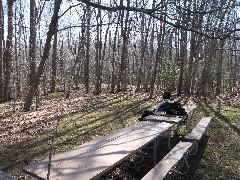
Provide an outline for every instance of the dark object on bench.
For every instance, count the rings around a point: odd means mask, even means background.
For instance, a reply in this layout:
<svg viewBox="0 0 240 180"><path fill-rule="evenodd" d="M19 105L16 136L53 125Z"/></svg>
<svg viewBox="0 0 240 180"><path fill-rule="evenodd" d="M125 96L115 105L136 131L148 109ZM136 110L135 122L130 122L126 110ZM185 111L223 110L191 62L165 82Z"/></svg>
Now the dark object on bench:
<svg viewBox="0 0 240 180"><path fill-rule="evenodd" d="M171 115L186 116L187 114L187 113L184 108L182 104L178 102L166 102L162 105L161 105L159 109L158 110L158 111L162 111L166 112L167 115Z"/></svg>
<svg viewBox="0 0 240 180"><path fill-rule="evenodd" d="M208 126L212 118L213 117L203 117L200 121L192 131L192 132L188 134L185 138L187 141L192 141L196 143L195 152L189 155L195 155L197 153L198 149L198 141L200 140L207 129Z"/></svg>
<svg viewBox="0 0 240 180"><path fill-rule="evenodd" d="M184 156L187 152L190 147L191 147L192 143L190 142L182 142L180 141L162 160L141 179L146 180L158 180L163 179L175 164L177 164L177 162L181 160L182 157L184 157L184 160L187 166L187 173L189 170L189 166Z"/></svg>

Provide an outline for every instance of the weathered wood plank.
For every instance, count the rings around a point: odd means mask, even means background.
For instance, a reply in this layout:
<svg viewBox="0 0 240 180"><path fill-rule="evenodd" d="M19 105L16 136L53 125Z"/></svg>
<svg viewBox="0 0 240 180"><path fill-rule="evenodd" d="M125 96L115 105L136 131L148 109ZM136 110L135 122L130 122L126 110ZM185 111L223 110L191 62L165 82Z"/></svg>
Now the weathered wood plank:
<svg viewBox="0 0 240 180"><path fill-rule="evenodd" d="M154 115L150 115L144 118L145 121L158 122L163 122L174 123L176 124L180 122L181 120L182 122L182 117L174 116L162 116Z"/></svg>
<svg viewBox="0 0 240 180"><path fill-rule="evenodd" d="M144 180L160 180L164 178L171 169L184 155L191 146L193 144L189 142L182 142L180 141L162 160L141 179Z"/></svg>
<svg viewBox="0 0 240 180"><path fill-rule="evenodd" d="M199 141L207 128L210 122L212 117L203 117L200 121L192 131L192 132L185 137L185 139L190 140L195 140Z"/></svg>

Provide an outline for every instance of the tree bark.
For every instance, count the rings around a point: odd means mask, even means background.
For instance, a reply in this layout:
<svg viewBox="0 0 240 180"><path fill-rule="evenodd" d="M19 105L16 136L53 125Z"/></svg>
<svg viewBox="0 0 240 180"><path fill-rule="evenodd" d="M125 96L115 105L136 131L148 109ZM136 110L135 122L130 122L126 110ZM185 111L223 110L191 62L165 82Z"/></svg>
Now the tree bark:
<svg viewBox="0 0 240 180"><path fill-rule="evenodd" d="M6 47L4 51L3 58L3 65L4 83L4 96L3 101L7 101L10 100L10 82L12 70L12 48L13 40L12 42L13 34L13 6L14 0L9 0L7 1L8 11L8 32L6 44Z"/></svg>
<svg viewBox="0 0 240 180"><path fill-rule="evenodd" d="M160 26L160 30L157 36L158 43L156 56L155 60L152 74L150 84L150 88L149 86L150 93L149 98L152 98L154 91L155 84L158 72L158 68L160 63L161 63L161 58L163 57L161 57L163 49L163 32L164 30L162 26Z"/></svg>
<svg viewBox="0 0 240 180"><path fill-rule="evenodd" d="M122 41L123 41L122 45L121 60L119 72L118 79L120 83L118 83L117 92L124 91L126 91L127 87L128 78L127 75L128 74L127 69L127 58L128 48L127 50L128 42L128 33L127 33L129 17L129 11L126 12L126 16L124 20L124 11L122 11L121 22L122 27L121 28ZM127 0L127 5L129 8L130 4L130 0ZM120 2L123 3L123 1Z"/></svg>
<svg viewBox="0 0 240 180"><path fill-rule="evenodd" d="M36 55L36 19L35 14L36 16L35 9L35 0L31 0L30 3L30 29L29 46L29 55L30 69L28 85L29 89L30 87L33 83L34 83L36 74Z"/></svg>
<svg viewBox="0 0 240 180"><path fill-rule="evenodd" d="M0 2L0 103L1 103L4 101L3 86L4 88L3 79L4 81L3 76L3 50L4 46L3 48L4 34L4 14L3 9L2 0Z"/></svg>
<svg viewBox="0 0 240 180"><path fill-rule="evenodd" d="M216 69L217 67L216 71L217 69L216 74L216 95L219 95L221 93L222 87L222 82L223 66L223 58L224 48L223 50L224 46L224 42L222 39L220 42L220 49L219 56L216 66L217 66Z"/></svg>
<svg viewBox="0 0 240 180"><path fill-rule="evenodd" d="M58 14L62 0L56 0L55 3L54 7L54 11L49 28L47 35L47 39L46 40L42 57L37 71L35 80L33 84L31 84L31 85L26 98L25 101L23 109L25 111L29 111L31 107L33 98L36 92L42 75L44 70L44 67L45 63L49 56L49 52L51 47L51 41L53 34L54 36L56 25L57 25L58 15Z"/></svg>
<svg viewBox="0 0 240 180"><path fill-rule="evenodd" d="M57 33L58 25L56 24L54 37L53 46L52 62L52 66L51 81L51 90L50 90L52 93L55 92L56 87L56 83L57 67L57 40L58 42L57 37Z"/></svg>
<svg viewBox="0 0 240 180"><path fill-rule="evenodd" d="M84 73L85 87L85 91L87 95L89 92L89 72L90 56L90 31L91 15L91 10L90 6L87 5L87 10L86 14L87 12L86 18L87 16L87 20L86 37L86 59L84 65Z"/></svg>
<svg viewBox="0 0 240 180"><path fill-rule="evenodd" d="M111 80L111 91L109 92L114 93L115 89L116 81L116 65L115 67L116 62L117 46L116 48L117 41L117 37L119 24L120 18L120 14L118 14L118 19L114 35L113 43L112 47L113 46L112 50L113 52L111 64L112 65Z"/></svg>
<svg viewBox="0 0 240 180"><path fill-rule="evenodd" d="M94 93L97 95L101 94L100 93L101 86L100 82L101 76L100 78L101 72L100 73L101 69L101 65L102 47L101 35L102 37L101 22L101 12L98 8L97 19L96 18L97 23L97 39L95 45L96 52L95 61L95 89Z"/></svg>

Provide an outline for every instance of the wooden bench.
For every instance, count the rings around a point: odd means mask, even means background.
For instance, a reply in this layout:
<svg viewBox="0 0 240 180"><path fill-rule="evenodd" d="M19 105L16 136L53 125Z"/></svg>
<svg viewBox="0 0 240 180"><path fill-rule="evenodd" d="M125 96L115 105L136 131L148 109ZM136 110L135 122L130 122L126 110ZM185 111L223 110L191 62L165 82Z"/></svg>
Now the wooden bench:
<svg viewBox="0 0 240 180"><path fill-rule="evenodd" d="M190 142L182 142L180 141L162 160L152 169L141 179L146 180L159 180L164 178L174 165L184 157L184 160L187 166L187 172L189 169L189 167L185 157L184 156L192 145L192 143Z"/></svg>
<svg viewBox="0 0 240 180"><path fill-rule="evenodd" d="M195 152L189 155L195 155L197 153L198 149L198 141L200 140L207 129L208 126L212 118L213 117L203 117L200 121L192 131L192 132L188 134L185 138L187 141L192 141L196 143Z"/></svg>

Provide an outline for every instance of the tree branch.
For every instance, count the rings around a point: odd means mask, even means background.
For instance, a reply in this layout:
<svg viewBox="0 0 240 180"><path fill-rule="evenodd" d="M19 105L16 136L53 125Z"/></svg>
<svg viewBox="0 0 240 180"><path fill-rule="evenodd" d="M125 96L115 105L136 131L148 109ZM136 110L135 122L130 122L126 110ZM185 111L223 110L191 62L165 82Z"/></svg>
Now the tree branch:
<svg viewBox="0 0 240 180"><path fill-rule="evenodd" d="M154 9L148 9L132 7L128 7L121 5L113 7L110 7L99 4L97 4L88 0L77 0L92 7L108 11L114 12L122 10L138 12L144 13L169 25L175 28L193 32L211 39L225 39L229 37L235 31L231 31L231 32L226 34L222 34L218 36L214 36L206 34L201 31L196 30L192 28L190 28L184 25L180 25L179 23L175 23L168 21L161 16L159 17L154 14L157 10L158 8L155 7ZM192 13L206 14L215 12L216 11L221 9L213 9L215 10L205 11L190 11ZM189 11L190 10L188 9L179 8L179 10L185 10ZM233 6L227 6L229 7L224 7L226 8L231 7ZM161 13L163 13L162 11Z"/></svg>

